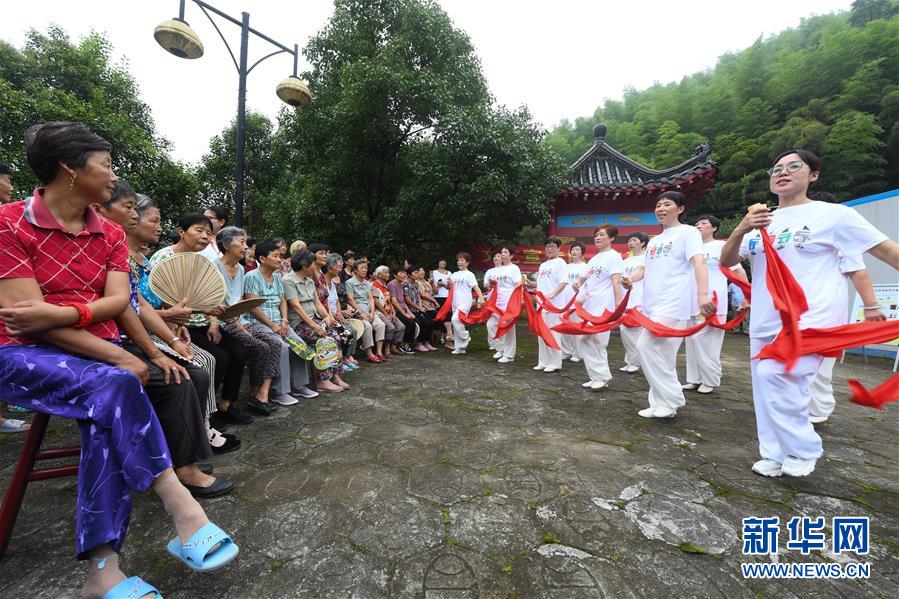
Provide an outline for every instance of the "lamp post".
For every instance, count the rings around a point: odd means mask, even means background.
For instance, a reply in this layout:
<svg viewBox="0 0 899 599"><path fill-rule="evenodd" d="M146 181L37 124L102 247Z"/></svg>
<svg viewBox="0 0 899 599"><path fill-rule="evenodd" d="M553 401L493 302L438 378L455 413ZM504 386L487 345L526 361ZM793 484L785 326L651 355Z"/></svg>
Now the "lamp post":
<svg viewBox="0 0 899 599"><path fill-rule="evenodd" d="M291 48L283 45L249 26L250 15L244 11L239 20L200 0L191 0L201 9L222 39L233 61L239 75L237 116L235 182L235 225L243 226L245 149L245 119L246 79L250 72L263 61L278 54L287 53L293 55L293 74L278 84L276 92L281 100L294 107L305 106L311 102L310 90L297 76L299 52L296 44ZM199 37L184 20L186 0L180 0L179 16L160 24L154 31L155 40L167 51L180 58L195 59L203 56L204 48ZM241 43L238 59L212 17L210 11L241 28ZM249 37L251 33L275 46L276 50L264 56L248 67L247 62Z"/></svg>

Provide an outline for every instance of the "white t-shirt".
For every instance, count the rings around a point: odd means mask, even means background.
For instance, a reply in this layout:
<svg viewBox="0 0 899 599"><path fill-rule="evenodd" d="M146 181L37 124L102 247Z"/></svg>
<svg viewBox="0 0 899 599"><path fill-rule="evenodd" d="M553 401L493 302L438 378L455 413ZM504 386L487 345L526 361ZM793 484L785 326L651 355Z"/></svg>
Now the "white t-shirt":
<svg viewBox="0 0 899 599"><path fill-rule="evenodd" d="M638 269L645 267L645 257L641 255L639 256L630 256L623 260L623 275L630 279ZM642 306L643 294L643 279L633 284L628 303L626 308L633 308Z"/></svg>
<svg viewBox="0 0 899 599"><path fill-rule="evenodd" d="M774 210L771 223L768 228L774 247L805 293L809 310L801 315L800 328L824 328L842 325L846 322L846 290L841 264L841 256L859 256L888 238L853 209L841 205L815 201ZM766 284L766 260L760 232L756 229L742 239L739 256L750 259L752 271L752 312L749 336L758 338L776 335L782 328L781 316L775 309Z"/></svg>
<svg viewBox="0 0 899 599"><path fill-rule="evenodd" d="M452 274L453 273L447 272L443 275L439 270L435 270L431 273L435 283L434 287L436 298L447 298L449 291L447 287L438 286L437 283L449 280Z"/></svg>
<svg viewBox="0 0 899 599"><path fill-rule="evenodd" d="M690 260L695 256L704 254L701 234L694 226L680 225L668 228L650 240L645 255L645 268L643 294L643 311L647 316L668 318L681 321L689 320L696 312L695 273Z"/></svg>
<svg viewBox="0 0 899 599"><path fill-rule="evenodd" d="M553 292L562 282L566 280L566 274L567 264L564 259L558 257L542 263L537 274L537 290L545 295ZM552 298L551 303L557 307L563 307L566 303L560 303L562 299L561 294Z"/></svg>
<svg viewBox="0 0 899 599"><path fill-rule="evenodd" d="M573 285L578 279L582 277L586 279L588 272L588 267L586 262L570 263L566 265L565 276L568 284L559 296L560 300L560 306L566 305L574 295L574 290Z"/></svg>
<svg viewBox="0 0 899 599"><path fill-rule="evenodd" d="M211 261L216 262L222 255L218 248L217 244L214 241L210 243L199 253L204 256Z"/></svg>
<svg viewBox="0 0 899 599"><path fill-rule="evenodd" d="M727 299L728 280L720 268L720 255L725 242L721 240L714 240L703 244L705 259L708 270L708 297L711 302L713 298L713 293L717 293L718 301L716 315L726 317L728 304ZM699 313L698 301L694 276L693 295L693 301L694 315ZM735 271L743 271L742 266L738 264L731 268Z"/></svg>
<svg viewBox="0 0 899 599"><path fill-rule="evenodd" d="M519 267L513 263L505 266L496 267L487 271L485 275L485 287L492 281L496 284L495 292L497 296L496 306L503 311L507 306L512 292L521 282L521 273Z"/></svg>
<svg viewBox="0 0 899 599"><path fill-rule="evenodd" d="M582 303L585 310L595 315L599 315L605 310L613 311L616 306L615 302L614 289L611 276L616 274L620 275L623 271L623 261L619 253L613 249L595 254L587 263L588 272L586 281L579 294L579 299Z"/></svg>
<svg viewBox="0 0 899 599"><path fill-rule="evenodd" d="M472 293L473 288L478 284L475 275L471 272L467 270L463 271L460 270L452 274L450 278L453 286L453 293L452 314L461 309L465 314L469 313L473 302Z"/></svg>

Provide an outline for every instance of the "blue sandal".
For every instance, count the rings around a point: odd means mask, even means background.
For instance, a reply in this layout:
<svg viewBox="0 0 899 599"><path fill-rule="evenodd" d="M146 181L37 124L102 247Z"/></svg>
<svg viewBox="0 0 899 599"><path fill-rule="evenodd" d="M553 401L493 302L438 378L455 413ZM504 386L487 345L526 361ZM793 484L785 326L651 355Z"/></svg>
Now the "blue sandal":
<svg viewBox="0 0 899 599"><path fill-rule="evenodd" d="M137 576L133 576L124 580L109 590L103 597L103 599L139 599L150 593L154 593L154 599L164 599L157 589Z"/></svg>
<svg viewBox="0 0 899 599"><path fill-rule="evenodd" d="M186 543L182 544L177 536L169 542L167 547L170 554L183 562L194 571L209 572L224 566L238 555L239 549L228 534L216 525L210 522L199 529ZM213 552L209 551L218 544L218 546Z"/></svg>

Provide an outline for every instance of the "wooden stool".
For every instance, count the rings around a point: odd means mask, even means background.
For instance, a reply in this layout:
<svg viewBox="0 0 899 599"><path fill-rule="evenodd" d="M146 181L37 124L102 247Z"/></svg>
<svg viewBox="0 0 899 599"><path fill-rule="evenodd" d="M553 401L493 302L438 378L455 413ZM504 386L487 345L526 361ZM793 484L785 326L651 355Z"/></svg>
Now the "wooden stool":
<svg viewBox="0 0 899 599"><path fill-rule="evenodd" d="M78 464L54 467L38 470L34 467L37 460L57 459L80 456L80 446L48 449L42 450L40 448L49 420L49 415L36 411L18 462L10 482L0 510L0 559L4 556L10 540L15 522L23 500L27 485L31 481L45 480L70 476L77 476L79 468Z"/></svg>

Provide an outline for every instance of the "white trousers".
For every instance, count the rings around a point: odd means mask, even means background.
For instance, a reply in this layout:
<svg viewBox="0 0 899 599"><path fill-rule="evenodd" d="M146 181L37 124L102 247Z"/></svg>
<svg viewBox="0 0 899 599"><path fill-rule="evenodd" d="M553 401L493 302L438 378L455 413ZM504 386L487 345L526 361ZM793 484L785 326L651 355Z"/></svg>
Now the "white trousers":
<svg viewBox="0 0 899 599"><path fill-rule="evenodd" d="M538 337L538 365L548 368L561 369L562 365L562 350L551 348L542 339ZM541 316L546 324L550 329L561 322L561 316L547 311L542 311ZM557 331L550 331L556 341L561 346L561 336Z"/></svg>
<svg viewBox="0 0 899 599"><path fill-rule="evenodd" d="M460 320L458 315L459 311L457 310L453 312L451 321L454 341L454 348L459 349L466 349L470 342L471 336L466 327Z"/></svg>
<svg viewBox="0 0 899 599"><path fill-rule="evenodd" d="M591 334L578 336L578 345L583 362L590 381L606 382L612 378L608 362L607 348L610 336L610 332Z"/></svg>
<svg viewBox="0 0 899 599"><path fill-rule="evenodd" d="M579 358L581 357L579 352L577 340L577 336L562 334L560 337L560 344L563 357L575 357Z"/></svg>
<svg viewBox="0 0 899 599"><path fill-rule="evenodd" d="M642 331L642 327L619 326L619 330L625 351L625 365L629 367L640 367L640 361L637 352L637 343Z"/></svg>
<svg viewBox="0 0 899 599"><path fill-rule="evenodd" d="M654 408L666 408L674 411L686 404L682 388L677 376L676 365L677 354L683 338L679 337L656 337L648 330L642 329L637 345L637 351L642 371L650 387L648 397L650 406ZM688 321L661 317L655 317L654 321L666 326L679 329L686 328Z"/></svg>
<svg viewBox="0 0 899 599"><path fill-rule="evenodd" d="M720 358L725 331L714 327L707 326L686 339L686 383L702 384L712 387L720 387L722 370ZM699 318L694 318L690 325L698 324Z"/></svg>
<svg viewBox="0 0 899 599"><path fill-rule="evenodd" d="M505 335L498 339L493 339L497 331L499 324L499 316L492 314L486 324L488 335L488 340L493 342L492 348L496 351L502 352L503 356L514 360L516 352L516 328L512 327Z"/></svg>
<svg viewBox="0 0 899 599"><path fill-rule="evenodd" d="M804 459L817 459L823 452L821 439L809 421L809 387L822 362L822 356L816 354L799 357L792 371L788 373L783 363L772 359L759 360L751 359L750 363L760 456L781 463L788 456ZM757 354L762 348L773 340L773 335L765 338L750 338L750 356Z"/></svg>
<svg viewBox="0 0 899 599"><path fill-rule="evenodd" d="M809 410L810 416L825 417L829 417L832 413L835 407L835 401L832 384L833 374L833 370L836 362L836 358L823 358L822 363L811 384L809 389L810 395Z"/></svg>

